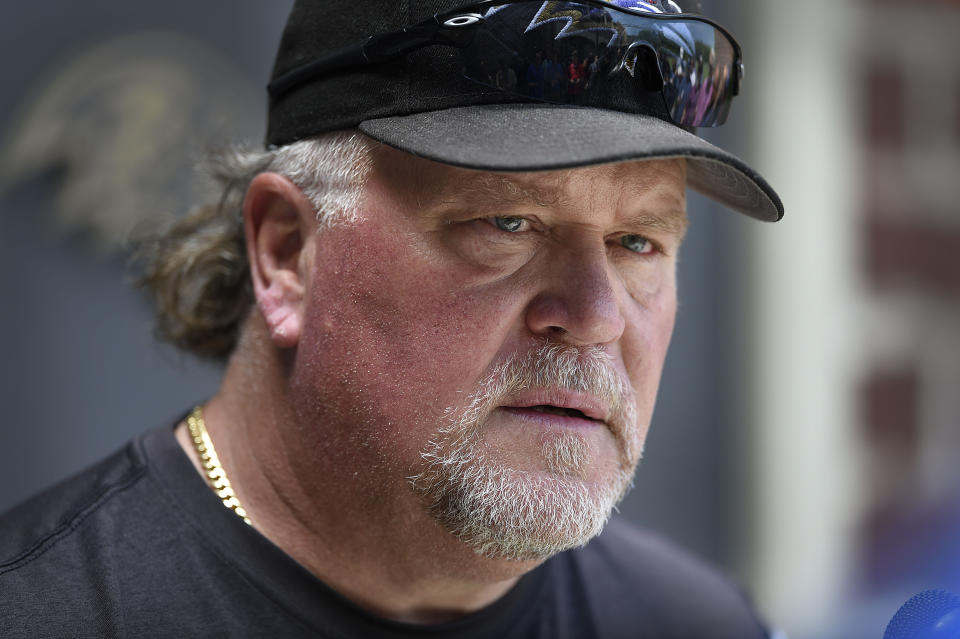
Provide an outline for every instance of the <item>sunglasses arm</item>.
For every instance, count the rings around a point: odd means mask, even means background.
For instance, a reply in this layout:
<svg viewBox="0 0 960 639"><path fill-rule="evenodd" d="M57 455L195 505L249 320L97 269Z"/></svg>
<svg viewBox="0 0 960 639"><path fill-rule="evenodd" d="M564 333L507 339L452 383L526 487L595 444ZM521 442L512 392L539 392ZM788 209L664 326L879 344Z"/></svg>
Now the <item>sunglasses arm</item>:
<svg viewBox="0 0 960 639"><path fill-rule="evenodd" d="M369 63L364 51L367 46L374 37L370 37L363 41L358 42L324 57L296 67L270 82L267 87L268 93L271 97L279 97L295 87L334 71L352 67L363 66Z"/></svg>

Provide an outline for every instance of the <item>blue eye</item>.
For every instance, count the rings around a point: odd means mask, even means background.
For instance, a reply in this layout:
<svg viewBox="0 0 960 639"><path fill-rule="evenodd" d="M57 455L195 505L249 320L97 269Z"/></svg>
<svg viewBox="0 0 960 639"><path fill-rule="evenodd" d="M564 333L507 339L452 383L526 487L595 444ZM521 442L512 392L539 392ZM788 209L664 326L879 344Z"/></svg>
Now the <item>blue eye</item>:
<svg viewBox="0 0 960 639"><path fill-rule="evenodd" d="M653 248L652 243L647 239L642 236L633 234L621 236L620 241L623 246L633 252L640 254L646 254L651 252Z"/></svg>
<svg viewBox="0 0 960 639"><path fill-rule="evenodd" d="M519 231L525 221L523 217L507 217L497 216L492 218L493 222L498 229L508 232L515 232Z"/></svg>

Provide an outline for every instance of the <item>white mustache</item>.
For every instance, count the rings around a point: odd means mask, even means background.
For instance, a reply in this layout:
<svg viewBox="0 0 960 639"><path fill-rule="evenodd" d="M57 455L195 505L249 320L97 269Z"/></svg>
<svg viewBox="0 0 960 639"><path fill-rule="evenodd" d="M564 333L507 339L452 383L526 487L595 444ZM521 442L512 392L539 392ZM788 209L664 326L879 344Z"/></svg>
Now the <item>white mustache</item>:
<svg viewBox="0 0 960 639"><path fill-rule="evenodd" d="M615 368L610 354L596 346L575 346L543 341L527 352L512 356L497 366L480 382L478 390L471 395L468 406L451 425L442 430L442 434L460 439L472 439L477 436L476 429L491 412L501 405L509 405L511 398L522 391L533 388L556 388L593 396L606 403L609 409L607 424L618 443L621 455L621 464L628 469L638 460L634 433L637 423L635 392L632 386Z"/></svg>

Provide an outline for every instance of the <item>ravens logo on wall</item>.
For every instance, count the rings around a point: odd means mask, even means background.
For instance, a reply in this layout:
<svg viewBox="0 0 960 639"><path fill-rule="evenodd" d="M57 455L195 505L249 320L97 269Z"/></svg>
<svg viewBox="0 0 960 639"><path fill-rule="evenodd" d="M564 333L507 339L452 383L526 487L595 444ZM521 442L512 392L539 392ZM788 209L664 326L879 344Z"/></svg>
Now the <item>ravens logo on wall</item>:
<svg viewBox="0 0 960 639"><path fill-rule="evenodd" d="M201 197L200 186L192 180L194 165L207 149L230 140L254 138L262 124L262 93L210 47L179 33L150 32L124 36L95 46L63 61L24 98L15 117L7 124L0 153L0 191L7 191L37 177L49 178L55 227L88 238L96 248L108 253L122 246L132 231L146 222L184 211Z"/></svg>

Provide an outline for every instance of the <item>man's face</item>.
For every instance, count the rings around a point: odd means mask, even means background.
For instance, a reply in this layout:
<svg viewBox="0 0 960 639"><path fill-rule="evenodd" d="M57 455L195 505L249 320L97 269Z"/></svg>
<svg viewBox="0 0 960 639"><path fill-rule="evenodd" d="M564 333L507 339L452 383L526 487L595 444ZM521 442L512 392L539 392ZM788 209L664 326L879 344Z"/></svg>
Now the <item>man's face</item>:
<svg viewBox="0 0 960 639"><path fill-rule="evenodd" d="M393 150L378 149L358 221L337 225L312 237L304 326L291 374L291 389L301 428L322 454L336 453L357 477L384 498L384 516L404 516L390 509L412 503L480 553L494 557L537 559L583 542L598 533L616 501L626 492L643 446L674 321L676 256L685 228L685 164L681 161L649 161L544 173L496 174L468 171L421 160Z"/></svg>

